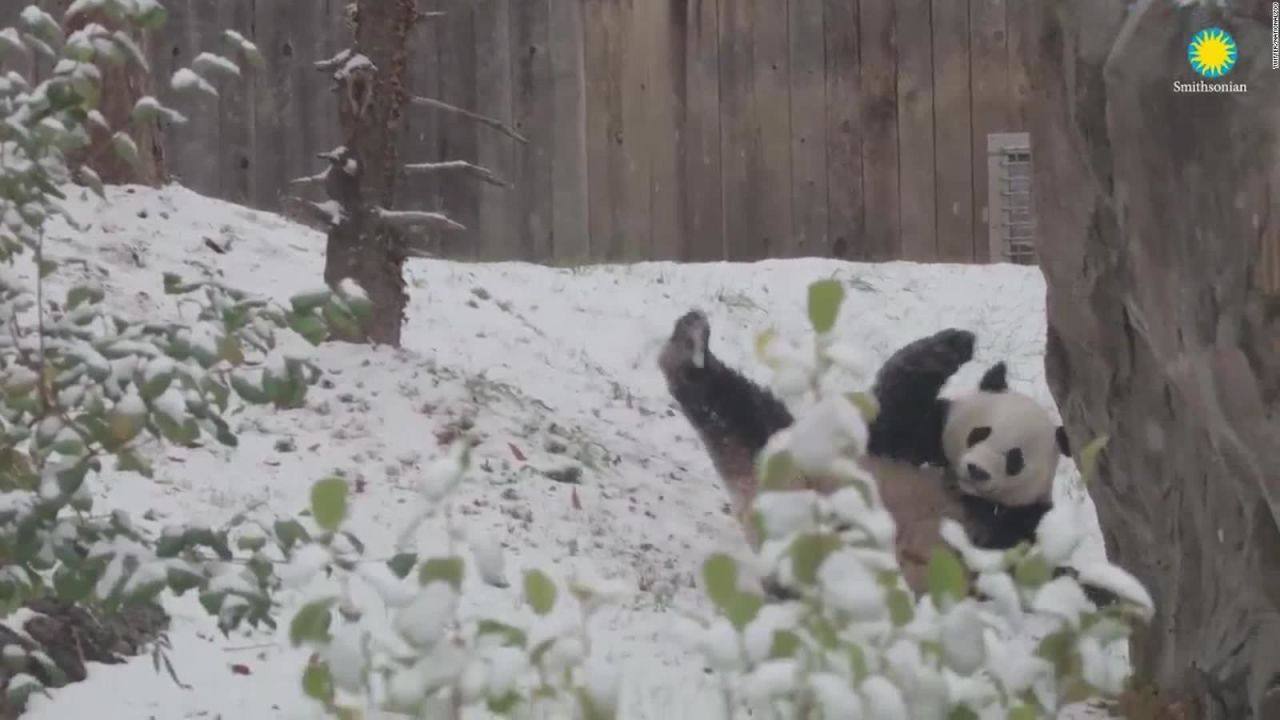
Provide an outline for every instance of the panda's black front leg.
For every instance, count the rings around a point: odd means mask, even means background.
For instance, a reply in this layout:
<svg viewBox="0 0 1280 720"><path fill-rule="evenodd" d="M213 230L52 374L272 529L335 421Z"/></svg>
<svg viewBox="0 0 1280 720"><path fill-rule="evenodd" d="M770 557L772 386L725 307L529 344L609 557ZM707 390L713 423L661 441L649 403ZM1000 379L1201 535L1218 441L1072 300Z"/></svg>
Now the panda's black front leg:
<svg viewBox="0 0 1280 720"><path fill-rule="evenodd" d="M941 441L949 401L939 397L942 387L963 365L972 359L976 339L972 332L956 329L947 329L908 344L894 353L877 373L872 390L880 406L880 412L871 426L868 449L869 454L917 464L947 465Z"/></svg>

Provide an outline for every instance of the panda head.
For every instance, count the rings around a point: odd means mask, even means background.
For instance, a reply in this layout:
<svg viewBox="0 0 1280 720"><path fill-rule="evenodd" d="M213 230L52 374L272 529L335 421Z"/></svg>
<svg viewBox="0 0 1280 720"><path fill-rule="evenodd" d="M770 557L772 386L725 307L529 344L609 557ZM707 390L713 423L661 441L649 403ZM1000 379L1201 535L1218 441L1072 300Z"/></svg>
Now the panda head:
<svg viewBox="0 0 1280 720"><path fill-rule="evenodd" d="M1006 506L1024 506L1051 500L1055 473L1061 456L1070 456L1070 447L1063 428L1055 422L1047 410L1031 397L1008 389L1006 365L1002 362L990 368L981 379L977 390L950 401L943 428L943 449L948 466L961 492Z"/></svg>

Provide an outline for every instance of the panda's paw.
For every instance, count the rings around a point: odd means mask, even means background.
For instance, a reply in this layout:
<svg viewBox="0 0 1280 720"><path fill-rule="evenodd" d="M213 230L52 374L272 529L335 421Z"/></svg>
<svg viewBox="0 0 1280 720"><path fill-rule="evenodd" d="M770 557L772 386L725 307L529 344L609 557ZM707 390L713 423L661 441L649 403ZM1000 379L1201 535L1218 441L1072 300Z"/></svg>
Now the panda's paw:
<svg viewBox="0 0 1280 720"><path fill-rule="evenodd" d="M696 309L688 312L677 320L671 335L664 345L659 356L659 364L662 370L669 378L691 368L705 368L707 360L710 328L708 319L702 311Z"/></svg>
<svg viewBox="0 0 1280 720"><path fill-rule="evenodd" d="M951 328L939 332L932 336L929 344L939 353L960 364L964 364L973 358L976 341L974 333L970 331Z"/></svg>

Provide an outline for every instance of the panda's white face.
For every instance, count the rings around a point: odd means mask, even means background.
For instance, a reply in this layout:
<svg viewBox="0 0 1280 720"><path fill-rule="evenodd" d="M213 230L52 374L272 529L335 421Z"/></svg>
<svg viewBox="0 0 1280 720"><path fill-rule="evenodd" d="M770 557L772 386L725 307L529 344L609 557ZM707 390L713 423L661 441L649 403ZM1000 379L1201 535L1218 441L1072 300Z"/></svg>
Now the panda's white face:
<svg viewBox="0 0 1280 720"><path fill-rule="evenodd" d="M1057 427L1049 413L1031 397L1006 389L998 391L980 390L952 400L943 435L943 448L951 470L962 492L1009 506L1026 505L1050 499L1060 454Z"/></svg>

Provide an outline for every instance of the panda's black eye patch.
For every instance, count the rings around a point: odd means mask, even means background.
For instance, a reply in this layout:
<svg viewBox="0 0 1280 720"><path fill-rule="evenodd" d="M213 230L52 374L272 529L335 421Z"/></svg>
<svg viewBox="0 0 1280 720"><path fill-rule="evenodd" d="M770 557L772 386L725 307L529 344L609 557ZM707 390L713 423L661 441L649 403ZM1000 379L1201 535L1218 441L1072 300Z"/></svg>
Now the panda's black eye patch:
<svg viewBox="0 0 1280 720"><path fill-rule="evenodd" d="M967 440L967 447L972 447L990 437L992 431L990 427L984 426L973 428L969 434Z"/></svg>
<svg viewBox="0 0 1280 720"><path fill-rule="evenodd" d="M1018 448L1014 448L1006 453L1006 475L1011 476L1016 476L1023 470L1025 465L1022 451Z"/></svg>

